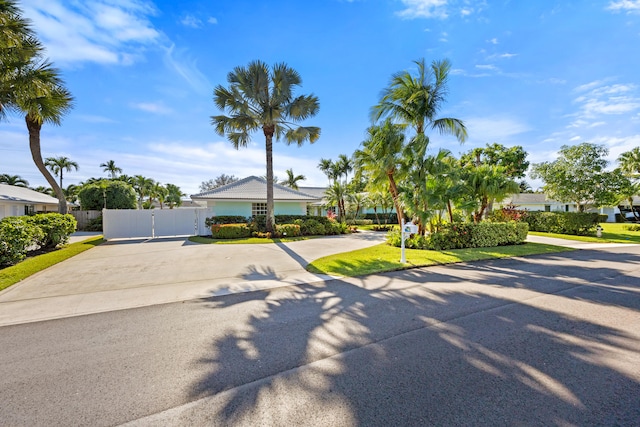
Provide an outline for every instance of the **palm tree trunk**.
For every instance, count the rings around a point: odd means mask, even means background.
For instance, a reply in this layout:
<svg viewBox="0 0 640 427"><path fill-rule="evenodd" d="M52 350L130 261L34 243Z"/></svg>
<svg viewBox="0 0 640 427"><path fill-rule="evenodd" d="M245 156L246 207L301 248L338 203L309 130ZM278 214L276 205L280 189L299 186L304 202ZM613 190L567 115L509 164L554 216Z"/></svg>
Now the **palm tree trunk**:
<svg viewBox="0 0 640 427"><path fill-rule="evenodd" d="M448 199L447 202L447 208L449 219L451 224L453 224L453 213L451 204L451 200Z"/></svg>
<svg viewBox="0 0 640 427"><path fill-rule="evenodd" d="M41 123L40 123L28 115L24 117L29 134L29 146L33 160L36 166L45 178L55 193L59 201L58 208L58 212L62 214L67 214L67 203L63 191L54 178L49 172L43 162L41 152L40 137Z"/></svg>
<svg viewBox="0 0 640 427"><path fill-rule="evenodd" d="M273 165L272 152L273 142L272 140L274 131L273 126L269 127L264 126L264 131L266 139L265 143L266 149L267 184L267 201L266 224L266 232L273 233L275 229L274 202L273 195Z"/></svg>
<svg viewBox="0 0 640 427"><path fill-rule="evenodd" d="M400 206L397 186L392 172L387 174L389 181L389 189L391 193L393 200L394 206L396 210L398 224L401 226L403 217L404 219L404 214Z"/></svg>

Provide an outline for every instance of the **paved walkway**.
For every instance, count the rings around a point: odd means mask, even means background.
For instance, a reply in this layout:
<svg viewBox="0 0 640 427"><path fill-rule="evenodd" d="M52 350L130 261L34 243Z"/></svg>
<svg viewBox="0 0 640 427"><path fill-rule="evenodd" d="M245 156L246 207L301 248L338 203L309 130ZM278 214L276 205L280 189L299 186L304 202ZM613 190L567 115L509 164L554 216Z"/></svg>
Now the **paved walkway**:
<svg viewBox="0 0 640 427"><path fill-rule="evenodd" d="M384 233L362 232L353 235L333 236L288 243L241 245L225 244L205 245L192 243L184 238L167 239L110 241L36 274L0 293L0 326L175 302L259 290L332 279L332 276L311 274L304 267L311 261L328 255L345 252L378 244L384 240ZM528 241L582 249L599 249L626 245L589 243L529 235ZM72 242L89 238L96 233L72 236Z"/></svg>

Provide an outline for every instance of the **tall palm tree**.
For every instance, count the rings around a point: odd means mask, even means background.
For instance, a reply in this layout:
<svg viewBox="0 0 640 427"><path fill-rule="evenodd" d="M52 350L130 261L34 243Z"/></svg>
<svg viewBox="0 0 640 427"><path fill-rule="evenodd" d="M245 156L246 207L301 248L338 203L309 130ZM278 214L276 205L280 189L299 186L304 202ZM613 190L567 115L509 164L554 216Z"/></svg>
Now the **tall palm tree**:
<svg viewBox="0 0 640 427"><path fill-rule="evenodd" d="M338 220L343 223L346 219L346 211L345 202L346 190L345 186L340 181L336 181L330 186L329 186L325 192L325 196L328 206L337 206L338 210Z"/></svg>
<svg viewBox="0 0 640 427"><path fill-rule="evenodd" d="M27 180L17 175L0 174L0 183L2 183L14 186L21 187L28 187L29 184Z"/></svg>
<svg viewBox="0 0 640 427"><path fill-rule="evenodd" d="M143 204L144 198L150 194L151 189L155 183L153 179L145 177L141 175L135 175L133 178L133 187L136 192L138 196L138 209L143 209Z"/></svg>
<svg viewBox="0 0 640 427"><path fill-rule="evenodd" d="M226 136L236 149L246 147L251 138L250 134L261 129L265 137L267 183L267 204L266 229L271 233L274 229L273 174L272 147L274 136L276 141L283 139L288 144L295 143L301 146L305 141L314 142L320 137L320 127L298 126L297 123L316 115L320 109L317 97L313 95L302 95L294 97L294 89L302 84L302 80L298 72L283 63L276 64L270 68L262 61L253 61L246 67L237 67L227 75L228 89L219 84L214 90L214 103L220 109L230 115L211 116L212 124L219 135Z"/></svg>
<svg viewBox="0 0 640 427"><path fill-rule="evenodd" d="M335 181L337 177L333 175L334 169L333 163L331 159L327 159L321 158L318 165L318 169L326 175L330 183L333 181Z"/></svg>
<svg viewBox="0 0 640 427"><path fill-rule="evenodd" d="M362 143L363 147L354 153L356 167L364 172L373 184L380 185L386 181L396 210L399 225L404 217L404 213L400 202L397 183L398 178L403 174L403 151L405 138L404 133L405 126L393 123L388 119L381 125L375 125L367 128L368 138Z"/></svg>
<svg viewBox="0 0 640 427"><path fill-rule="evenodd" d="M296 190L299 188L297 183L300 181L306 180L306 177L303 175L295 175L292 169L292 168L286 170L287 175L286 179L280 182L281 185L284 185L293 189Z"/></svg>
<svg viewBox="0 0 640 427"><path fill-rule="evenodd" d="M67 206L64 194L61 188L47 169L42 159L40 141L40 131L44 123L59 125L62 118L73 106L73 97L65 87L57 69L43 57L44 50L31 29L28 20L24 19L20 10L12 0L4 0L0 5L0 17L5 24L0 31L0 38L3 43L0 47L0 58L2 65L0 72L0 109L3 115L6 111L16 111L24 114L29 136L29 146L34 163L54 191L59 201L59 213L67 213Z"/></svg>
<svg viewBox="0 0 640 427"><path fill-rule="evenodd" d="M77 162L71 160L65 156L60 156L58 157L50 157L46 158L44 163L47 168L53 172L53 174L59 177L59 185L62 190L63 188L63 171L71 172L73 169L78 170L78 166Z"/></svg>
<svg viewBox="0 0 640 427"><path fill-rule="evenodd" d="M473 214L473 219L476 223L480 222L489 204L490 200L494 199L499 202L509 195L517 192L519 188L519 184L515 181L507 176L506 169L502 166L483 164L479 166L466 168L463 172L464 180L468 190L468 196L475 201L475 210Z"/></svg>
<svg viewBox="0 0 640 427"><path fill-rule="evenodd" d="M617 159L620 164L620 168L622 172L630 176L640 176L640 147L636 147L631 150L623 153Z"/></svg>
<svg viewBox="0 0 640 427"><path fill-rule="evenodd" d="M465 142L467 135L466 127L461 120L454 118L436 118L448 94L448 76L451 66L449 60L433 61L428 68L424 59L414 61L418 68L418 74L414 76L410 72L405 71L394 74L388 87L384 89L379 103L373 107L371 112L372 118L376 121L383 117L390 117L395 120L412 126L418 135L424 134L426 128L431 128L442 134L452 134L461 142Z"/></svg>
<svg viewBox="0 0 640 427"><path fill-rule="evenodd" d="M157 200L160 205L160 209L163 209L164 203L167 196L168 192L167 188L160 183L156 181L151 187L148 195L149 199L148 201L150 207L152 204L154 199Z"/></svg>
<svg viewBox="0 0 640 427"><path fill-rule="evenodd" d="M186 196L185 192L184 194L179 187L173 184L168 183L166 186L168 193L165 200L168 204L170 209L174 209L174 206L180 207L182 204L182 197Z"/></svg>
<svg viewBox="0 0 640 427"><path fill-rule="evenodd" d="M348 182L348 173L353 170L353 160L344 154L340 154L337 161L335 163L336 172L340 178L343 174L345 178L345 182Z"/></svg>
<svg viewBox="0 0 640 427"><path fill-rule="evenodd" d="M101 168L102 167L104 172L108 172L110 179L114 179L117 178L118 174L122 174L122 169L116 166L115 161L113 160L108 160L107 162L99 164Z"/></svg>

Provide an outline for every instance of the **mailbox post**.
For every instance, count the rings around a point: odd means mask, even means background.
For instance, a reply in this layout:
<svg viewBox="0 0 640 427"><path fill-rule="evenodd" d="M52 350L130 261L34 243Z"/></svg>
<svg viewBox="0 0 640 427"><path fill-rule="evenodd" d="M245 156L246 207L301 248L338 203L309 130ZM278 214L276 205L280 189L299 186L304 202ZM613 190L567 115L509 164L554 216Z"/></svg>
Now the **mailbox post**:
<svg viewBox="0 0 640 427"><path fill-rule="evenodd" d="M403 219L401 219L401 258L400 263L406 263L405 248L405 239L409 237L413 234L417 233L419 227L411 221L405 224Z"/></svg>

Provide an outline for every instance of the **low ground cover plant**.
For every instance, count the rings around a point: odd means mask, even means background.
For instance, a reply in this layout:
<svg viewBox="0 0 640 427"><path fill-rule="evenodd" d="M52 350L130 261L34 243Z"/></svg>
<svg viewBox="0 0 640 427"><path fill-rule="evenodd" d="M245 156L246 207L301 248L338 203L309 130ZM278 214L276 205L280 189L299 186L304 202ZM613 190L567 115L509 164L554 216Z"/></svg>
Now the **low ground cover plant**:
<svg viewBox="0 0 640 427"><path fill-rule="evenodd" d="M77 222L70 214L63 215L56 213L49 213L45 214L37 214L32 216L6 217L0 220L0 267L12 265L24 259L29 251L40 250L51 250L68 242L69 236L76 230Z"/></svg>

